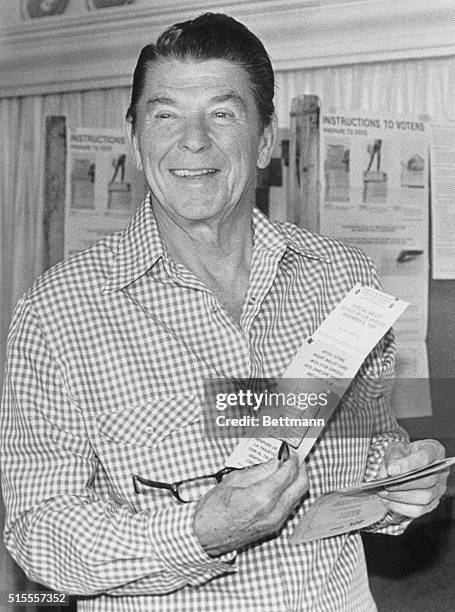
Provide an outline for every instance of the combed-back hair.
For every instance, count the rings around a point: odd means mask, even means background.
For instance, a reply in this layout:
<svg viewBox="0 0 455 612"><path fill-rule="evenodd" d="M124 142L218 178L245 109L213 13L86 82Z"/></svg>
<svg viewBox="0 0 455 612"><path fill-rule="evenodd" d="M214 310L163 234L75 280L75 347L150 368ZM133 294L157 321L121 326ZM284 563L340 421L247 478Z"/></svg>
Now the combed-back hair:
<svg viewBox="0 0 455 612"><path fill-rule="evenodd" d="M134 73L130 105L126 115L127 120L131 121L134 129L137 117L137 106L143 92L148 66L162 58L169 58L181 60L192 59L199 61L214 59L224 59L243 67L248 74L251 88L259 116L262 129L269 124L274 113L274 75L270 59L261 41L244 25L225 14L205 13L195 19L173 25L162 33L156 43L145 46L140 53Z"/></svg>

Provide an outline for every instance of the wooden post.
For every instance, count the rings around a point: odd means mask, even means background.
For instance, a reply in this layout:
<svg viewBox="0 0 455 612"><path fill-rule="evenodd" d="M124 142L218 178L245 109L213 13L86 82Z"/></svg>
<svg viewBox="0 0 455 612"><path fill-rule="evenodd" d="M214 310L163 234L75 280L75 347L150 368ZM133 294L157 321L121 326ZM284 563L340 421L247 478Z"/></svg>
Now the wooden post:
<svg viewBox="0 0 455 612"><path fill-rule="evenodd" d="M291 101L290 122L289 160L289 167L288 171L286 195L287 203L287 221L291 223L296 223L296 212L298 207L299 191L299 181L298 168L300 155L299 118L302 113L302 98L296 98Z"/></svg>
<svg viewBox="0 0 455 612"><path fill-rule="evenodd" d="M320 193L319 168L320 152L319 123L320 107L318 96L304 96L303 105L302 130L301 134L302 140L300 164L301 164L301 181L300 198L297 219L297 224L300 226L315 232L319 232L319 215Z"/></svg>
<svg viewBox="0 0 455 612"><path fill-rule="evenodd" d="M289 198L289 221L311 231L319 232L319 218L320 184L319 178L320 164L320 148L319 125L320 104L318 96L308 95L293 100L291 108L290 174Z"/></svg>
<svg viewBox="0 0 455 612"><path fill-rule="evenodd" d="M66 118L62 116L48 116L46 118L45 131L44 190L45 209L44 216L45 268L52 266L63 258L64 252L64 222L66 151Z"/></svg>

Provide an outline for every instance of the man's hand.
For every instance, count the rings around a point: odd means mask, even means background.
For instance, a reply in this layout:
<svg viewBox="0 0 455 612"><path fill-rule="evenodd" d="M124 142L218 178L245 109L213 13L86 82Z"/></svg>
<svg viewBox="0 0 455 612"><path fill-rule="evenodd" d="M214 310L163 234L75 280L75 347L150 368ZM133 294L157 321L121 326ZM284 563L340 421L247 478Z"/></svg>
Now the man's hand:
<svg viewBox="0 0 455 612"><path fill-rule="evenodd" d="M308 479L305 463L300 464L296 453L292 452L287 462L273 459L266 463L249 468L233 472L199 501L194 520L194 530L202 546L209 555L217 556L239 548L268 536L272 536L280 531L289 515L308 489Z"/></svg>
<svg viewBox="0 0 455 612"><path fill-rule="evenodd" d="M446 482L449 474L448 470L427 477L391 487L379 493L382 500L388 509L405 517L415 518L431 511L437 506L446 489ZM423 440L410 443L394 442L389 445L378 478L397 475L413 469L424 467L438 460L445 458L445 449L437 440Z"/></svg>

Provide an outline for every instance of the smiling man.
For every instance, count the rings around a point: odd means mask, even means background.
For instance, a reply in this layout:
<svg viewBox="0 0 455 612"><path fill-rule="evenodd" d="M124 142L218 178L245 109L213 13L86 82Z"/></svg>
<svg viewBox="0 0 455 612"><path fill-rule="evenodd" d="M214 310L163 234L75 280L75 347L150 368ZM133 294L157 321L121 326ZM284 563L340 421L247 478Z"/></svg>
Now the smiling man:
<svg viewBox="0 0 455 612"><path fill-rule="evenodd" d="M136 162L144 172L151 191L127 228L47 272L19 301L11 328L1 428L3 494L7 510L4 536L9 551L32 579L58 590L83 595L78 609L98 611L195 610L199 611L374 610L360 536L356 532L292 547L288 538L308 506L325 491L429 463L445 455L437 441L411 443L390 412L388 398L394 363L394 342L391 330L369 355L306 462L301 463L283 447L276 460L244 470L228 471L223 467L237 440L206 437L201 415L205 377L279 378L299 348L356 282L379 287L371 262L358 250L287 224L272 223L254 208L256 171L269 163L277 129L273 105L274 81L271 63L261 42L241 24L224 15L208 14L168 29L156 43L143 48L136 67L127 124ZM385 518L372 529L399 534L410 519L434 509L445 489L445 474L384 493Z"/></svg>
<svg viewBox="0 0 455 612"><path fill-rule="evenodd" d="M143 169L154 198L153 209L160 235L174 262L184 265L211 290L234 320L239 323L247 290L252 252L251 219L255 198L256 168L267 166L272 152L276 128L274 120L261 118L253 93L248 72L240 65L223 58L197 61L185 54L180 58L170 56L157 57L145 71L143 67L156 52L154 47L146 47L140 57L136 74L143 81L136 86L141 95L134 96L129 114L130 137L138 166Z"/></svg>

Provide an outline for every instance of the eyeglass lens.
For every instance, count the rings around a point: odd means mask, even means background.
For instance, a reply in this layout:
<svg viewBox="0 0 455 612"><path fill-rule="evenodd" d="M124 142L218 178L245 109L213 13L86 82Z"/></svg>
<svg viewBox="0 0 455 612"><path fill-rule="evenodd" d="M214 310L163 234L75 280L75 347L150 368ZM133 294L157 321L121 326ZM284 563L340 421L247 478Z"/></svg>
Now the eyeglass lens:
<svg viewBox="0 0 455 612"><path fill-rule="evenodd" d="M202 477L204 478L199 478L180 484L178 488L178 493L183 502L188 502L197 501L217 485L217 480L213 477Z"/></svg>

